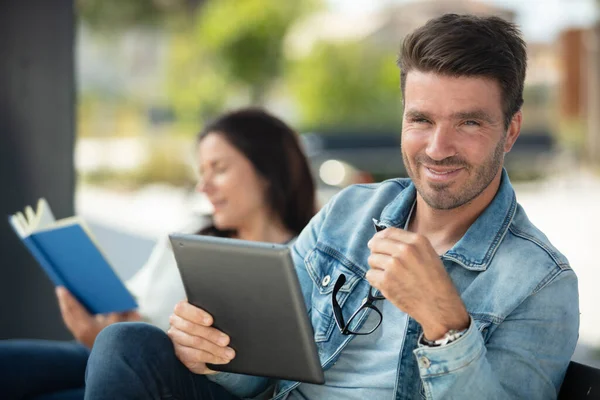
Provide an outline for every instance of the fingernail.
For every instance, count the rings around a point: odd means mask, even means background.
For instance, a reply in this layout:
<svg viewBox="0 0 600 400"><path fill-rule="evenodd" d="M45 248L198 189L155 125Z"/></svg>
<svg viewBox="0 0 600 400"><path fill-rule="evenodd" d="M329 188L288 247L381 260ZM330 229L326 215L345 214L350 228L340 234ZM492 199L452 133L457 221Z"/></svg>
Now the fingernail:
<svg viewBox="0 0 600 400"><path fill-rule="evenodd" d="M220 345L224 346L228 344L228 340L227 336L224 335L219 337L218 341Z"/></svg>
<svg viewBox="0 0 600 400"><path fill-rule="evenodd" d="M229 359L233 359L235 356L235 352L231 349L226 349L226 355Z"/></svg>

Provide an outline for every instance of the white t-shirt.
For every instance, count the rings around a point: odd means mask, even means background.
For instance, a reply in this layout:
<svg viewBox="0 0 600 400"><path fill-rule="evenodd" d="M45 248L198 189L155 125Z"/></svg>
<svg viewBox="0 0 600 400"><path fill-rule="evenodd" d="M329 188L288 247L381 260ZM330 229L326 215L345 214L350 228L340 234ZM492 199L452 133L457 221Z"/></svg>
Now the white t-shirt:
<svg viewBox="0 0 600 400"><path fill-rule="evenodd" d="M169 317L172 313L175 305L180 301L186 298L185 292L168 237L164 237L156 243L147 262L135 275L126 282L127 287L136 299L139 306L138 310L144 319L148 322L166 331L170 328ZM208 221L205 217L196 221L181 232L188 233L197 232L201 227L206 226Z"/></svg>

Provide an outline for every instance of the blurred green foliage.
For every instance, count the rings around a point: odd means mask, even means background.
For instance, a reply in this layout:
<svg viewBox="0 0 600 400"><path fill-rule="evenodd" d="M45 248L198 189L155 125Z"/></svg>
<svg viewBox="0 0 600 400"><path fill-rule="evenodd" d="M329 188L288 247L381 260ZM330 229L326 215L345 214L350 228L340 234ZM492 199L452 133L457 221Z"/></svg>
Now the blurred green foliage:
<svg viewBox="0 0 600 400"><path fill-rule="evenodd" d="M161 0L78 0L78 11L83 22L93 31L101 32L117 46L120 33L141 26L148 26L166 37L168 44L164 87L167 102L155 106L174 111L175 121L162 128L159 136L169 137L176 133L195 134L205 121L232 107L270 104L281 99L297 118L289 121L302 131L328 130L379 131L397 132L401 122L401 97L395 51L375 46L366 37L363 41L343 42L317 41L306 55L293 54L285 48L288 35L300 20L321 9L324 0L175 0L166 2ZM88 99L80 105L79 130L88 136L117 135L128 136L150 132L146 109L148 104L129 105L126 113L115 110L130 102L91 93L80 97ZM149 158L153 161L135 171L121 172L100 170L83 178L90 181L114 180L118 174L132 186L155 181L188 182L187 166L162 154L156 153ZM105 124L107 116L116 123Z"/></svg>
<svg viewBox="0 0 600 400"><path fill-rule="evenodd" d="M321 128L345 128L352 127L355 131L362 128L372 130L397 130L400 126L402 114L401 93L399 87L399 70L396 64L396 54L373 47L364 42L347 42L343 43L317 43L310 54L303 58L290 63L290 72L286 78L290 91L298 106L303 130L309 130Z"/></svg>
<svg viewBox="0 0 600 400"><path fill-rule="evenodd" d="M178 117L182 120L197 124L223 110L225 106L245 104L263 105L274 82L281 77L285 60L284 53L284 41L287 31L296 20L315 8L318 3L314 0L291 1L271 0L220 0L207 2L191 20L183 20L174 33L170 50L169 69L167 86L169 95Z"/></svg>
<svg viewBox="0 0 600 400"><path fill-rule="evenodd" d="M586 138L587 126L586 121L583 117L565 118L564 117L560 119L558 134L558 140L562 147L567 150L573 152L576 158L580 159L584 157L586 148Z"/></svg>
<svg viewBox="0 0 600 400"><path fill-rule="evenodd" d="M150 152L145 163L140 166L133 172L132 177L134 181L141 185L156 182L169 183L177 186L188 187L193 187L197 180L194 172L194 168L187 158L183 156L180 145L164 139L158 140L153 146L149 147ZM192 147L190 147L190 155L192 151Z"/></svg>
<svg viewBox="0 0 600 400"><path fill-rule="evenodd" d="M197 181L192 158L193 146L188 140L171 140L167 137L156 137L149 141L146 148L148 152L143 163L133 169L113 169L106 167L99 168L94 170L80 173L79 179L86 184L109 186L116 189L135 190L145 185L157 183L168 184L181 187L192 188L196 185Z"/></svg>
<svg viewBox="0 0 600 400"><path fill-rule="evenodd" d="M173 0L168 2L157 0L77 0L79 16L91 29L111 33L113 37L124 30L141 26L155 26L169 38L166 66L165 90L169 107L174 110L177 126L175 130L192 134L198 131L204 122L229 108L246 105L263 105L273 99L272 92L289 100L298 118L295 122L302 130L325 128L386 129L398 127L401 120L401 101L399 89L399 72L395 64L396 53L371 46L366 41L343 43L317 42L310 53L300 58L286 59L285 39L291 27L301 19L323 7L323 0L282 1L278 0Z"/></svg>
<svg viewBox="0 0 600 400"><path fill-rule="evenodd" d="M76 0L76 7L79 18L84 21L92 29L115 34L135 26L161 26L174 14L186 12L198 9L206 0L171 0L167 1L159 0Z"/></svg>

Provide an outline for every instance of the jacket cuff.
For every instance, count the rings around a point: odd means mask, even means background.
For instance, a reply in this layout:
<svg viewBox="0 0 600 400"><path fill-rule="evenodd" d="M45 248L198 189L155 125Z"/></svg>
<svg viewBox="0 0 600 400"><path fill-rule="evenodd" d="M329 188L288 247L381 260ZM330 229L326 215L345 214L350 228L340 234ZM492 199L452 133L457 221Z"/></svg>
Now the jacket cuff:
<svg viewBox="0 0 600 400"><path fill-rule="evenodd" d="M240 380L244 380L242 375L225 372L218 372L215 374L209 374L205 375L207 379L222 386L226 387L233 386L239 384Z"/></svg>
<svg viewBox="0 0 600 400"><path fill-rule="evenodd" d="M479 332L472 318L469 327L464 335L455 341L443 346L435 347L431 347L419 344L419 347L413 351L418 363L420 374L422 378L430 376L448 374L459 369L464 368L484 355L486 350L482 335Z"/></svg>

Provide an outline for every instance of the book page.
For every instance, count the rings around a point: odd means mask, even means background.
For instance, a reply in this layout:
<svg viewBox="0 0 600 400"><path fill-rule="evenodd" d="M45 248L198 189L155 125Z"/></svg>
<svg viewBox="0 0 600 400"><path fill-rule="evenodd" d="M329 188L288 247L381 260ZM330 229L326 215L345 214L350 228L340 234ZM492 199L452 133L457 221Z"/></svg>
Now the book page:
<svg viewBox="0 0 600 400"><path fill-rule="evenodd" d="M100 247L92 232L82 218L78 216L73 216L56 221L52 224L44 227L40 229L35 230L35 234L36 233L72 225L79 225L88 236L95 246L100 250Z"/></svg>
<svg viewBox="0 0 600 400"><path fill-rule="evenodd" d="M29 228L33 230L35 228L34 224L36 219L36 215L31 206L26 206L24 210L25 211L25 215Z"/></svg>
<svg viewBox="0 0 600 400"><path fill-rule="evenodd" d="M98 243L92 232L83 219L77 216L69 217L58 220L56 220L52 212L48 203L45 198L39 198L37 206L37 213L29 206L25 207L25 216L22 212L18 212L9 218L11 224L21 237L26 237L32 234L56 229L69 226L79 225L89 238L90 240L104 258L108 260Z"/></svg>
<svg viewBox="0 0 600 400"><path fill-rule="evenodd" d="M21 223L16 215L13 215L9 217L9 221L11 225L18 235L22 238L26 237L28 235L25 228Z"/></svg>
<svg viewBox="0 0 600 400"><path fill-rule="evenodd" d="M48 203L45 198L41 198L38 200L36 218L33 228L32 226L32 230L37 230L45 228L53 225L56 221Z"/></svg>
<svg viewBox="0 0 600 400"><path fill-rule="evenodd" d="M74 217L69 217L61 219L49 225L43 226L42 228L34 230L35 233L41 232L71 225L77 225L81 223L82 221L79 217L73 216Z"/></svg>
<svg viewBox="0 0 600 400"><path fill-rule="evenodd" d="M38 233L46 231L50 231L56 229L64 227L69 226L79 225L85 233L86 233L90 240L110 266L109 259L104 252L97 241L97 240L88 226L82 218L78 216L73 216L56 221L52 224L41 229L36 230L31 233Z"/></svg>
<svg viewBox="0 0 600 400"><path fill-rule="evenodd" d="M82 219L78 218L78 222L84 231L88 236L92 242L100 252L107 261L108 261L108 259L106 255L103 251L92 232L89 228L87 224Z"/></svg>
<svg viewBox="0 0 600 400"><path fill-rule="evenodd" d="M31 232L29 225L25 217L22 212L18 212L14 215L18 221L19 225L23 228L25 235L26 236L28 236Z"/></svg>
<svg viewBox="0 0 600 400"><path fill-rule="evenodd" d="M82 221L76 216L64 218L59 220L56 220L52 211L48 203L45 198L39 198L37 206L37 212L35 213L35 217L31 223L30 221L28 228L31 234L55 228L78 224ZM31 207L26 207L26 213L28 208L31 209Z"/></svg>

